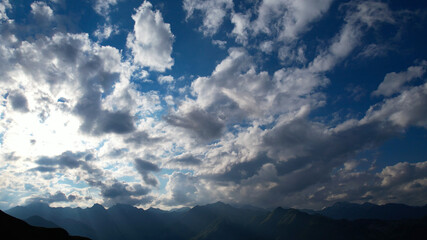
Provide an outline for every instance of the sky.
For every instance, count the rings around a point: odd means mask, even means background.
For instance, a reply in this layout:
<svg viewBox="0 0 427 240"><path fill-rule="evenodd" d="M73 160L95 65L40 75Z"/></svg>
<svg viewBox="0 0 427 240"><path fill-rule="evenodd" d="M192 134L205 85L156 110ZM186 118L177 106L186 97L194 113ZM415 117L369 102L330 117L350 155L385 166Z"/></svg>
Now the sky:
<svg viewBox="0 0 427 240"><path fill-rule="evenodd" d="M427 204L427 160L427 5L424 1L302 0L181 0L172 1L112 0L0 0L0 210L36 202L46 203L53 207L89 207L96 203L109 207L121 203L143 208L153 207L168 209L219 202L270 208L279 206L286 207L320 209L336 202Z"/></svg>

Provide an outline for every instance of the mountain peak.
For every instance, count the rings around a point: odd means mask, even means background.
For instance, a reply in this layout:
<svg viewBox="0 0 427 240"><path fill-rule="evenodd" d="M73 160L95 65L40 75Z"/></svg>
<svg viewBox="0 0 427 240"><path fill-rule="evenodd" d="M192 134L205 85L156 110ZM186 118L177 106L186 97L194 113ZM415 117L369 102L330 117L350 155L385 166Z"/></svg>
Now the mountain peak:
<svg viewBox="0 0 427 240"><path fill-rule="evenodd" d="M227 204L220 201L217 201L217 202L210 204L207 205L214 206L223 206L221 207L226 206L231 206Z"/></svg>
<svg viewBox="0 0 427 240"><path fill-rule="evenodd" d="M101 210L105 210L105 208L101 205L97 203L96 203L90 208L92 209L94 209L99 210L97 209Z"/></svg>

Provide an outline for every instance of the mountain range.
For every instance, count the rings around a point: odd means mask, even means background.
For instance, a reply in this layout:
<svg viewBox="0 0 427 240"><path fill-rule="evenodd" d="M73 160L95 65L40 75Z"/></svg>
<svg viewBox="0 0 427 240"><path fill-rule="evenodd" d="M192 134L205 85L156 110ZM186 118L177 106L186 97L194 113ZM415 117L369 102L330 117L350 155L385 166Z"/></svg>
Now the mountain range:
<svg viewBox="0 0 427 240"><path fill-rule="evenodd" d="M369 204L337 203L320 211L277 208L271 211L253 207L235 207L221 202L195 207L189 209L183 209L168 211L152 208L145 210L128 205L119 204L107 209L98 204L88 208L52 208L42 203L35 203L25 206L14 207L5 212L32 225L46 228L61 227L72 235L84 236L95 240L112 239L231 239L424 239L427 233L427 206L421 207L414 207L398 204L377 205Z"/></svg>

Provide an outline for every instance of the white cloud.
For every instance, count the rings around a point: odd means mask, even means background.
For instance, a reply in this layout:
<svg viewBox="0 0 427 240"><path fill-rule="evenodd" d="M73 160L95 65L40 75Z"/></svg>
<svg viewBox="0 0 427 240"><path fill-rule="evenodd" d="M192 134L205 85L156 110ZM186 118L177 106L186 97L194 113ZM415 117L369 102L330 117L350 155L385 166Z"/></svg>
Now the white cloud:
<svg viewBox="0 0 427 240"><path fill-rule="evenodd" d="M390 46L385 45L381 45L372 43L365 47L358 55L358 57L369 58L374 58L378 57L385 56L390 49Z"/></svg>
<svg viewBox="0 0 427 240"><path fill-rule="evenodd" d="M427 180L427 162L411 163L405 162L401 162L394 165L385 167L378 175L381 179L381 186L393 186L410 183L415 180L423 179ZM423 188L427 188L427 181L422 181Z"/></svg>
<svg viewBox="0 0 427 240"><path fill-rule="evenodd" d="M184 10L187 12L187 19L193 15L196 10L201 12L203 16L203 25L199 28L205 36L210 36L214 35L222 24L224 18L229 10L233 8L233 0L184 0L183 5Z"/></svg>
<svg viewBox="0 0 427 240"><path fill-rule="evenodd" d="M254 23L254 29L255 33L264 32L262 33L272 34L271 24L277 22L279 23L279 29L278 38L282 40L294 40L302 33L307 30L310 23L319 18L328 10L333 0L320 0L322 1L314 0L264 0L258 9L258 16Z"/></svg>
<svg viewBox="0 0 427 240"><path fill-rule="evenodd" d="M102 25L104 26L100 26L95 30L94 35L100 41L110 38L110 37L119 33L118 26L114 25L106 24Z"/></svg>
<svg viewBox="0 0 427 240"><path fill-rule="evenodd" d="M382 95L388 97L395 93L397 93L401 91L404 84L418 78L422 77L426 71L427 65L427 61L423 61L420 65L416 66L411 66L405 71L397 73L395 72L388 73L385 77L383 82L378 86L378 89L373 92L372 95L377 96Z"/></svg>
<svg viewBox="0 0 427 240"><path fill-rule="evenodd" d="M44 2L36 1L31 4L31 12L35 15L37 16L38 15L45 18L50 19L53 17L53 10Z"/></svg>
<svg viewBox="0 0 427 240"><path fill-rule="evenodd" d="M170 84L174 82L174 80L173 76L169 75L165 76L161 75L158 78L158 82L161 84Z"/></svg>
<svg viewBox="0 0 427 240"><path fill-rule="evenodd" d="M225 49L227 43L226 41L218 40L212 40L212 44L217 45L219 48L224 49Z"/></svg>
<svg viewBox="0 0 427 240"><path fill-rule="evenodd" d="M117 4L119 0L94 0L96 1L94 7L95 11L99 14L107 18L108 20L108 16L111 10L111 7L116 5Z"/></svg>
<svg viewBox="0 0 427 240"><path fill-rule="evenodd" d="M387 4L378 2L367 1L365 2L349 3L344 6L350 7L345 19L346 23L342 28L339 34L336 35L332 43L326 51L319 55L309 64L312 71L321 72L330 70L341 60L350 54L358 44L359 44L364 32L362 31L363 27L373 28L382 23L394 23L392 13L389 9Z"/></svg>
<svg viewBox="0 0 427 240"><path fill-rule="evenodd" d="M171 56L174 36L171 31L169 23L164 23L161 13L158 11L152 11L152 4L145 0L144 3L137 9L135 14L131 16L135 22L134 32L129 34L127 40L127 45L132 51L135 62L143 67L147 67L151 70L163 72L167 69L171 69L174 63L174 61Z"/></svg>
<svg viewBox="0 0 427 240"><path fill-rule="evenodd" d="M11 9L12 7L12 6L9 1L10 0L2 0L4 1L0 2L0 19L1 21L5 20L9 20L9 19L6 13L7 9Z"/></svg>
<svg viewBox="0 0 427 240"><path fill-rule="evenodd" d="M363 123L375 121L388 121L394 125L403 128L413 125L427 128L427 109L424 107L427 102L427 82L422 85L413 87L400 93L398 96L388 99L383 102L370 107L365 116L361 121Z"/></svg>
<svg viewBox="0 0 427 240"><path fill-rule="evenodd" d="M232 13L231 21L234 25L234 27L231 34L235 35L236 42L246 45L248 40L248 31L247 31L250 26L250 15L245 15L238 13Z"/></svg>

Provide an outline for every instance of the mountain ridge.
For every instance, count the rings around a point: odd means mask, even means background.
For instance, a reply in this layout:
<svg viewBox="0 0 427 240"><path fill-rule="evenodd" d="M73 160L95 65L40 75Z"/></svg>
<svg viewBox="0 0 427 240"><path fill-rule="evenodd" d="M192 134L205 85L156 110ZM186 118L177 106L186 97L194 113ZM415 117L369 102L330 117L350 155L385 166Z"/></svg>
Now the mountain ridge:
<svg viewBox="0 0 427 240"><path fill-rule="evenodd" d="M221 202L198 206L185 211L168 211L152 208L146 210L123 204L118 204L108 208L95 204L89 208L51 208L45 204L32 204L9 209L6 213L19 218L25 219L31 216L37 216L52 222L65 229L73 235L85 236L95 240L112 239L230 239L376 239L394 239L392 235L400 235L395 229L401 229L404 235L400 237L407 239L423 239L418 237L427 233L427 214L417 220L409 218L396 220L372 219L366 219L351 220L345 219L337 220L321 214L335 213L340 209L382 209L384 205L366 204L340 203L311 214L297 209L277 207L271 211L252 208L240 208ZM397 214L404 208L412 209L417 207L396 204L385 206L389 210L396 206ZM409 236L410 232L414 232L415 236ZM404 217L412 217L408 214ZM352 213L348 211L344 214Z"/></svg>

